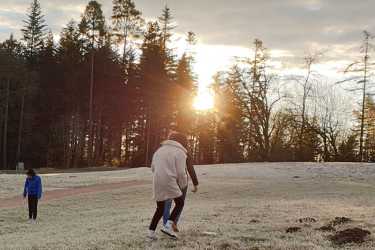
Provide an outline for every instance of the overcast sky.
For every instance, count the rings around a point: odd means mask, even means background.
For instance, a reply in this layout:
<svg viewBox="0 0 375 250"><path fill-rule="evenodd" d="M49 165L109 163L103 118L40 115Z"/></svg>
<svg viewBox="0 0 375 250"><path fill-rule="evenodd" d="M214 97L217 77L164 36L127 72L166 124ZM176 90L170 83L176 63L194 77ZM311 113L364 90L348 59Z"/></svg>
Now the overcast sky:
<svg viewBox="0 0 375 250"><path fill-rule="evenodd" d="M201 44L204 44L206 49L211 47L210 55L215 55L214 50L222 50L227 45L226 56L232 51L234 56L241 52L241 47L249 47L254 38L260 38L269 49L275 51L275 55L280 57L284 56L302 58L306 52L313 50L326 50L326 61L332 65L336 62L351 60L361 41L361 32L365 29L375 32L375 0L231 0L135 0L136 4L146 18L154 18L160 15L161 10L166 3L170 7L178 25L176 32L183 33L194 31L198 36ZM54 33L58 34L63 26L72 18L78 20L88 0L40 0L47 23ZM11 32L20 37L19 31L31 0L0 0L0 40L8 37ZM112 0L98 0L102 5L107 18L111 16Z"/></svg>

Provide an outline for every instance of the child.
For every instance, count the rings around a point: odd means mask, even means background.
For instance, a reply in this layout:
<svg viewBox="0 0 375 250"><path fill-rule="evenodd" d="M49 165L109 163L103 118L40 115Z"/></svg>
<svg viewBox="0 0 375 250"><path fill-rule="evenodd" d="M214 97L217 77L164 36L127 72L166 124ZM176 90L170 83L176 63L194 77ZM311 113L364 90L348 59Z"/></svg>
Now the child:
<svg viewBox="0 0 375 250"><path fill-rule="evenodd" d="M24 187L23 197L28 199L29 219L30 223L36 223L37 215L38 200L42 197L42 185L41 178L37 175L33 169L29 169L26 174L27 174L27 176Z"/></svg>
<svg viewBox="0 0 375 250"><path fill-rule="evenodd" d="M172 238L178 238L172 228L172 224L176 222L177 217L181 212L184 205L184 200L182 190L187 187L187 177L186 170L187 150L183 145L187 145L187 137L181 134L179 134L174 136L173 140L168 140L162 143L161 147L157 150L153 156L152 162L153 182L153 196L157 204L157 208L150 224L148 238L152 240L157 240L155 231L158 224L164 213L165 202L168 200L174 200L175 204L175 207L166 224L161 230L165 234Z"/></svg>

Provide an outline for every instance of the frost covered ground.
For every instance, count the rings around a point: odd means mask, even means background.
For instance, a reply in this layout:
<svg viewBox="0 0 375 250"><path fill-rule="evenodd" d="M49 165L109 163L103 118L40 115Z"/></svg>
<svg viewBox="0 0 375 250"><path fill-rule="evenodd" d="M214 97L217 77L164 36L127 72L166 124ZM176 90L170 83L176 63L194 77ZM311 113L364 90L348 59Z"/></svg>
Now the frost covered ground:
<svg viewBox="0 0 375 250"><path fill-rule="evenodd" d="M375 235L375 165L342 163L328 164L306 163L253 163L249 164L231 164L196 167L201 183L198 195L189 193L181 224L180 240L172 241L159 234L159 241L149 244L144 237L155 206L151 198L151 187L150 183L66 197L60 199L41 202L39 225L29 225L26 221L26 209L22 207L0 209L0 249L221 249L336 249L328 239L332 232L323 232L315 230L334 218L343 216L351 218L353 222L338 226L337 230L353 227L365 228ZM42 176L46 190L67 189L84 186L132 181L151 181L150 170L142 168L122 171L63 174ZM0 175L0 201L18 195L22 189L23 176L9 175ZM371 237L362 245L345 245L338 249L375 249L375 238ZM295 226L300 227L302 231L294 233L286 233L286 228ZM297 220L306 217L315 218L317 222L301 223Z"/></svg>

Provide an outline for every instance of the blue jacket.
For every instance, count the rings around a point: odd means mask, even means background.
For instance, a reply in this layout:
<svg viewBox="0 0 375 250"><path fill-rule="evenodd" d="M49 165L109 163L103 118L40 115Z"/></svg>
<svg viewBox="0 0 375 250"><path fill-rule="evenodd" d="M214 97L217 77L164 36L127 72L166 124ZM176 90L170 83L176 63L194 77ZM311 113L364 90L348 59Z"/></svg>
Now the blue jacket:
<svg viewBox="0 0 375 250"><path fill-rule="evenodd" d="M41 178L38 176L34 176L31 178L26 178L25 184L24 186L24 190L23 194L25 198L27 196L37 196L38 199L40 199L42 195L42 185Z"/></svg>

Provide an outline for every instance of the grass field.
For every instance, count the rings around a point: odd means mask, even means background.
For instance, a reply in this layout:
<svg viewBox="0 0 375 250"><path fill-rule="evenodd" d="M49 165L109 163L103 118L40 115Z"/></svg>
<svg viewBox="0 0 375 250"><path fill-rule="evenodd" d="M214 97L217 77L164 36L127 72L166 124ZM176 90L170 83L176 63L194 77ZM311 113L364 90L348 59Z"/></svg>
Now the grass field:
<svg viewBox="0 0 375 250"><path fill-rule="evenodd" d="M362 244L333 245L328 237L335 232L324 232L315 230L337 217L348 217L353 221L335 227L337 231L352 227L359 227L375 233L375 164L333 163L329 164L309 163L255 163L253 164L231 164L196 167L201 185L197 194L189 193L180 226L182 230L179 241L169 240L158 232L159 240L152 243L146 241L145 236L155 205L151 198L151 174L148 168L106 172L74 173L62 173L42 176L46 191L74 189L81 186L92 187L105 184L140 181L139 185L123 186L108 190L71 195L55 199L40 201L40 219L37 225L28 224L25 206L21 204L14 206L1 208L1 202L20 194L25 176L9 175L0 175L0 249L187 249L281 249L375 249L375 242L372 235ZM285 233L288 227L299 227L300 231L293 233ZM317 222L309 221L298 222L302 218L313 218Z"/></svg>

